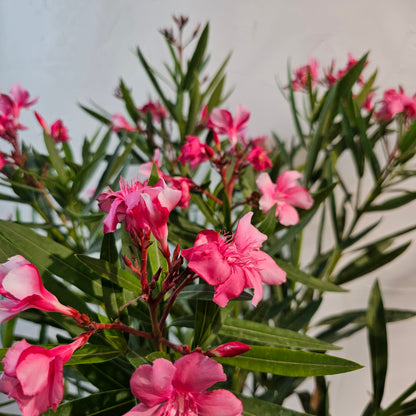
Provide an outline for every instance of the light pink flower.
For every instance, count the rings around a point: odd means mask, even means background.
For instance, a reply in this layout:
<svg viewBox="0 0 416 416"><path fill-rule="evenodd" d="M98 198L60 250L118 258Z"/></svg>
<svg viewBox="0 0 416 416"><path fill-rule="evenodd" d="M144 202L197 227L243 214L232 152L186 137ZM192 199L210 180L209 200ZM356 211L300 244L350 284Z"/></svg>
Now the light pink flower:
<svg viewBox="0 0 416 416"><path fill-rule="evenodd" d="M112 130L117 133L121 130L132 131L136 131L136 129L128 123L126 119L120 114L117 113L112 115Z"/></svg>
<svg viewBox="0 0 416 416"><path fill-rule="evenodd" d="M294 206L305 209L309 209L313 204L313 200L308 191L304 188L296 185L296 181L302 176L298 171L286 171L277 178L276 183L272 182L268 173L261 173L257 179L256 183L263 196L259 199L259 206L261 210L267 214L272 207L277 204L275 214L278 218L281 224L286 225L295 225L299 220L299 216Z"/></svg>
<svg viewBox="0 0 416 416"><path fill-rule="evenodd" d="M192 169L196 168L200 163L204 162L214 156L214 151L210 147L205 144L201 143L198 137L194 136L186 136L187 142L182 146L180 155L178 159L184 166L188 161Z"/></svg>
<svg viewBox="0 0 416 416"><path fill-rule="evenodd" d="M250 222L253 213L249 212L240 219L234 236L223 237L215 231L207 230L200 232L197 236L194 247L182 251L182 255L188 262L188 267L215 288L214 302L223 307L227 304L230 299L238 297L245 288L255 288L252 303L255 307L261 299L263 291L262 283L278 285L284 282L286 278L286 273L278 267L274 260L267 254L259 250L267 236L256 229Z"/></svg>
<svg viewBox="0 0 416 416"><path fill-rule="evenodd" d="M221 345L217 347L211 349L206 352L206 355L212 357L233 357L244 353L250 350L250 346L240 342L230 342Z"/></svg>
<svg viewBox="0 0 416 416"><path fill-rule="evenodd" d="M243 409L241 401L234 396L231 392L221 389L205 391L217 382L226 381L226 376L220 364L210 358L199 353L195 352L178 359L174 364L163 358L156 359L152 366L145 364L136 369L130 381L132 393L142 402L128 412L124 416L220 416L239 416Z"/></svg>
<svg viewBox="0 0 416 416"><path fill-rule="evenodd" d="M319 68L317 60L312 57L309 61L308 65L306 65L294 70L293 72L295 76L292 82L292 86L293 90L306 90L308 83L308 77L310 77L312 87L316 86L318 80L318 76Z"/></svg>
<svg viewBox="0 0 416 416"><path fill-rule="evenodd" d="M70 139L68 135L68 130L60 119L56 121L49 127L45 120L40 114L35 111L35 115L39 123L44 131L51 136L55 143L61 143L69 141Z"/></svg>
<svg viewBox="0 0 416 416"><path fill-rule="evenodd" d="M0 264L0 293L5 299L0 300L0 322L4 322L10 319L26 309L33 308L49 312L58 312L71 317L75 317L79 315L77 311L71 307L62 305L54 295L45 289L38 271L36 267L20 255L12 256L6 263Z"/></svg>
<svg viewBox="0 0 416 416"><path fill-rule="evenodd" d="M268 156L267 155L268 153L263 147L255 146L250 151L247 157L247 159L252 165L253 163L253 168L258 171L263 171L271 167L272 167L272 163Z"/></svg>
<svg viewBox="0 0 416 416"><path fill-rule="evenodd" d="M146 186L137 180L127 184L122 177L119 182L120 186L120 190L115 192L111 190L103 193L98 197L99 205L100 209L108 213L104 221L104 232L106 233L115 231L117 224L125 221L125 226L127 231L141 229L145 231L151 231L156 239L161 245L162 249L166 254L168 251L167 238L168 232L167 223L169 214L175 207L178 203L181 197L181 191L168 186L162 178L155 186Z"/></svg>
<svg viewBox="0 0 416 416"><path fill-rule="evenodd" d="M160 122L160 121L168 116L167 110L163 107L159 101L154 102L150 101L144 105L140 108L138 110L143 113L150 113L156 122Z"/></svg>
<svg viewBox="0 0 416 416"><path fill-rule="evenodd" d="M48 350L39 346L33 346L28 343L24 339L14 344L8 351L2 362L4 366L4 372L0 378L0 391L6 394L17 402L23 416L38 416L51 408L55 411L62 400L64 391L63 378L63 366L71 357L75 350L81 348L87 341L90 333L85 333L68 345L61 345Z"/></svg>
<svg viewBox="0 0 416 416"><path fill-rule="evenodd" d="M30 95L28 91L18 83L16 83L11 87L10 91L10 95L13 97L15 106L17 109L17 116L19 113L21 108L27 108L33 105L38 101L38 97L34 98L35 99L30 100Z"/></svg>
<svg viewBox="0 0 416 416"><path fill-rule="evenodd" d="M233 118L230 112L224 109L215 108L212 111L209 118L208 127L214 130L214 133L227 135L233 147L237 144L238 139L242 139L244 138L250 113L246 107L242 105L237 105L235 118Z"/></svg>

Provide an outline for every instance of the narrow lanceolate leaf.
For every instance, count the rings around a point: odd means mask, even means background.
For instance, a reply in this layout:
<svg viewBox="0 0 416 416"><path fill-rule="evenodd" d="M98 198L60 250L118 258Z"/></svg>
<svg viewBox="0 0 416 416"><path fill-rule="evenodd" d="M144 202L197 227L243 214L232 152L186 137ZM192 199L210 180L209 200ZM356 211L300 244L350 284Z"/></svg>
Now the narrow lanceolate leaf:
<svg viewBox="0 0 416 416"><path fill-rule="evenodd" d="M376 205L371 205L368 209L367 207L367 211L383 211L397 208L402 206L415 200L416 198L416 192L406 192L401 195L397 197L389 199L381 203Z"/></svg>
<svg viewBox="0 0 416 416"><path fill-rule="evenodd" d="M52 409L51 409L44 413L43 416L71 416L75 415L80 416L111 416L124 414L130 410L136 403L135 399L132 395L129 389L120 389L92 394L86 397L66 402L60 405L55 413Z"/></svg>
<svg viewBox="0 0 416 416"><path fill-rule="evenodd" d="M333 345L284 328L278 328L255 322L231 318L227 318L221 327L219 334L228 337L237 337L242 340L254 343L266 344L270 346L306 349L318 351L335 350L340 348Z"/></svg>
<svg viewBox="0 0 416 416"><path fill-rule="evenodd" d="M320 280L302 271L296 267L289 263L279 259L277 259L276 262L287 274L287 278L298 282L303 284L308 287L321 291L344 292L349 291L337 285L330 282Z"/></svg>
<svg viewBox="0 0 416 416"><path fill-rule="evenodd" d="M215 291L214 287L203 284L197 284L195 285L188 285L182 290L178 296L178 299L187 300L199 300L212 301ZM248 293L242 292L238 298L231 299L230 301L243 300L251 300L253 296Z"/></svg>
<svg viewBox="0 0 416 416"><path fill-rule="evenodd" d="M409 246L411 242L407 242L394 249L387 251L380 251L376 249L367 251L363 254L354 259L354 260L338 273L334 281L338 284L345 283L365 275L389 263L402 254Z"/></svg>
<svg viewBox="0 0 416 416"><path fill-rule="evenodd" d="M124 83L122 79L120 79L120 89L122 96L123 99L125 103L126 109L134 122L137 123L139 119L139 114L137 109L132 98L129 90Z"/></svg>
<svg viewBox="0 0 416 416"><path fill-rule="evenodd" d="M257 346L252 346L251 350L239 356L226 358L216 358L216 360L223 364L235 366L242 369L292 377L307 377L342 373L356 370L363 367L355 362L324 354L285 349Z"/></svg>
<svg viewBox="0 0 416 416"><path fill-rule="evenodd" d="M298 412L294 410L288 409L276 404L255 398L250 398L239 395L238 398L242 401L244 410L244 415L247 416L305 416L312 416L305 413Z"/></svg>
<svg viewBox="0 0 416 416"><path fill-rule="evenodd" d="M414 146L416 142L416 121L414 121L410 126L407 131L401 138L399 142L399 147L402 153L406 152Z"/></svg>
<svg viewBox="0 0 416 416"><path fill-rule="evenodd" d="M120 356L120 351L108 346L102 345L98 345L87 344L83 348L78 350L73 354L71 358L65 365L76 365L98 363L105 362L113 359Z"/></svg>
<svg viewBox="0 0 416 416"><path fill-rule="evenodd" d="M378 281L376 281L373 286L370 296L367 312L367 319L368 335L371 358L371 364L373 388L373 411L378 413L383 395L387 370L388 355L387 334L384 309L383 304L382 297Z"/></svg>
<svg viewBox="0 0 416 416"><path fill-rule="evenodd" d="M188 64L187 72L183 80L182 90L188 90L191 86L196 73L197 75L203 63L209 35L209 24L207 23L204 29L201 34L194 52Z"/></svg>
<svg viewBox="0 0 416 416"><path fill-rule="evenodd" d="M44 140L45 144L48 151L50 160L52 164L58 175L59 179L62 184L66 184L68 180L68 176L65 164L58 151L55 143L51 136L47 132L43 131Z"/></svg>
<svg viewBox="0 0 416 416"><path fill-rule="evenodd" d="M297 133L300 141L303 146L305 146L305 138L301 125L299 118L298 111L296 105L294 94L294 91L292 86L291 71L289 64L288 67L288 85L287 87L289 91L289 100L291 107L291 111Z"/></svg>
<svg viewBox="0 0 416 416"><path fill-rule="evenodd" d="M0 220L0 262L6 261L8 257L18 254L20 254L37 267L43 278L48 278L48 274L43 272L47 271L60 277L73 284L86 293L101 301L102 295L102 291L100 282L101 278L100 275L95 273L87 267L75 257L73 251L47 237L41 236L24 226L8 221Z"/></svg>
<svg viewBox="0 0 416 416"><path fill-rule="evenodd" d="M104 260L94 258L84 255L75 255L82 263L101 277L107 280L112 281L120 287L126 289L135 294L140 294L141 290L140 287L139 280L130 273Z"/></svg>

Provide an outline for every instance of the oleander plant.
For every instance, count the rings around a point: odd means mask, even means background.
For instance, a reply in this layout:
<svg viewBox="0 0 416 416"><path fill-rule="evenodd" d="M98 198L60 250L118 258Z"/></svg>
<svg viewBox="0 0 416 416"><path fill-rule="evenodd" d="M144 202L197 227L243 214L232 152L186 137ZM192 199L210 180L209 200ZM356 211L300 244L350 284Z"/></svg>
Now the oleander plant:
<svg viewBox="0 0 416 416"><path fill-rule="evenodd" d="M115 94L125 105L124 115L95 106L81 106L99 125L95 134L84 139L78 152L62 119L50 124L34 111L44 138L44 149L31 147L30 134L19 121L20 112L33 110L38 100L17 82L0 95L0 199L15 207L8 221L0 220L0 302L2 374L0 384L4 405L15 401L23 416L53 415L172 416L331 415L331 401L326 376L360 369L362 365L338 356L337 342L360 331L367 331L371 361L372 395L362 415L402 416L416 414L416 382L391 403L382 403L388 360L386 324L415 317L416 311L384 309L379 282L374 280L368 304L358 310L344 311L319 321L313 318L329 292L348 292L349 282L367 275L399 257L407 248L416 224L379 236L380 219L416 198L406 181L414 175L413 165L416 152L416 100L398 87L376 97L376 70L368 77L367 54L358 60L349 54L346 66L327 65L322 72L315 58L299 69L289 69L287 84L280 86L294 117L294 137L286 141L277 134L248 136L250 112L243 104L230 113L225 103L229 94L225 84L228 56L213 75L207 74L209 25L192 27L185 16L174 16L173 28L160 31L171 59L157 71L137 47L138 61L147 75L154 100L138 105L134 99L134 87L121 79ZM285 407L285 399L297 395L304 413ZM344 172L342 160L350 159L354 169ZM19 323L31 328L22 336Z"/></svg>

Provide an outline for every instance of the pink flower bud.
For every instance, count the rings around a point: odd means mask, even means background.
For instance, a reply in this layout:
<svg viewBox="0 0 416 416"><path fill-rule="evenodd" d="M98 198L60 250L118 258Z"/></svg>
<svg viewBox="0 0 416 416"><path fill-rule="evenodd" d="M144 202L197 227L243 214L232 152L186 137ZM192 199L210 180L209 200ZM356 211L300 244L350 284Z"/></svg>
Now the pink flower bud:
<svg viewBox="0 0 416 416"><path fill-rule="evenodd" d="M221 345L212 349L208 350L206 354L209 356L224 357L233 357L244 353L250 350L250 346L243 343L237 342L230 342Z"/></svg>
<svg viewBox="0 0 416 416"><path fill-rule="evenodd" d="M49 312L58 312L71 317L75 318L81 314L71 307L62 305L54 295L45 289L38 271L36 267L20 255L9 258L8 262L0 264L0 293L5 299L0 300L0 322L4 322L12 318L26 309L33 308Z"/></svg>

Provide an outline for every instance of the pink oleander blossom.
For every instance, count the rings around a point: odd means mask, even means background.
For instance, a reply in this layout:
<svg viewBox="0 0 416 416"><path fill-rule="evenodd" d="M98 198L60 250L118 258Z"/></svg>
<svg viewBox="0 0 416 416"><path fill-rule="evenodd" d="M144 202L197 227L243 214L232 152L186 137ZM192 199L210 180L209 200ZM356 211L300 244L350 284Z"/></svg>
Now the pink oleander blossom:
<svg viewBox="0 0 416 416"><path fill-rule="evenodd" d="M63 377L63 366L71 357L75 350L84 346L88 339L90 333L84 333L73 342L67 345L61 345L48 350L39 346L32 346L24 339L14 344L8 351L2 361L4 368L4 372L0 378L0 391L6 394L17 402L23 416L37 416L44 413L51 407L55 412L63 397L64 390Z"/></svg>
<svg viewBox="0 0 416 416"><path fill-rule="evenodd" d="M233 118L230 112L224 109L217 108L213 109L210 115L208 125L215 133L227 135L233 147L236 145L238 140L244 138L246 132L248 120L250 116L249 110L244 105L238 105L236 111L235 117Z"/></svg>
<svg viewBox="0 0 416 416"><path fill-rule="evenodd" d="M267 214L272 207L276 204L276 210L275 214L278 218L281 224L286 225L295 225L299 220L299 215L294 207L309 209L313 204L313 200L308 191L304 188L296 185L296 181L302 176L298 171L286 171L277 178L276 183L273 183L267 173L261 173L256 182L262 195L259 201L259 206L261 210Z"/></svg>
<svg viewBox="0 0 416 416"><path fill-rule="evenodd" d="M148 186L136 180L129 183L125 182L124 178L120 178L120 187L120 191L111 191L102 193L98 198L100 209L108 213L104 221L104 232L106 233L115 231L117 224L125 221L125 226L127 231L132 231L140 229L147 231L151 231L156 239L161 245L162 249L166 254L168 251L167 238L168 232L167 223L169 214L175 207L181 198L181 191L168 186L162 178L155 186Z"/></svg>
<svg viewBox="0 0 416 416"><path fill-rule="evenodd" d="M340 79L359 61L350 53L348 53L348 60L346 65L343 69L339 69L335 74L334 71L335 63L333 60L329 69L325 71L325 79L328 85L330 86L332 85ZM360 75L358 80L358 84L363 85L364 83L363 77L364 76ZM365 66L369 63L367 62L366 61Z"/></svg>
<svg viewBox="0 0 416 416"><path fill-rule="evenodd" d="M411 118L416 118L416 99L405 94L401 86L397 92L395 89L389 89L384 92L383 99L380 101L381 107L374 115L374 117L382 121L389 121L393 119L397 114L404 113L405 116Z"/></svg>
<svg viewBox="0 0 416 416"><path fill-rule="evenodd" d="M55 143L61 143L69 141L70 139L68 135L68 130L60 119L56 120L50 127L48 125L44 119L40 114L35 111L35 115L39 123L44 131L51 136Z"/></svg>
<svg viewBox="0 0 416 416"><path fill-rule="evenodd" d="M319 66L317 60L312 57L309 61L308 65L306 65L294 70L293 72L295 76L292 82L292 86L293 90L306 90L308 85L308 77L310 77L311 83L312 88L314 88L318 81L319 70Z"/></svg>
<svg viewBox="0 0 416 416"><path fill-rule="evenodd" d="M196 168L199 164L208 160L214 156L214 151L210 147L205 144L201 143L198 137L194 136L186 136L187 142L182 146L180 155L177 160L182 163L185 167L186 162L189 162L192 169Z"/></svg>
<svg viewBox="0 0 416 416"><path fill-rule="evenodd" d="M207 356L195 352L178 359L174 364L163 358L155 359L153 366L145 364L136 369L131 378L130 384L132 392L141 402L123 416L239 416L243 409L241 401L227 390L220 389L205 391L217 382L226 381L226 376L221 365Z"/></svg>
<svg viewBox="0 0 416 416"><path fill-rule="evenodd" d="M3 168L6 164L6 160L1 152L0 153L0 170L4 169Z"/></svg>
<svg viewBox="0 0 416 416"><path fill-rule="evenodd" d="M271 161L267 155L268 153L263 147L255 146L250 151L247 157L247 160L252 164L254 169L261 172L269 168L273 165Z"/></svg>
<svg viewBox="0 0 416 416"><path fill-rule="evenodd" d="M112 115L112 130L116 133L122 130L131 131L136 131L135 127L131 126L124 117L120 114L117 113Z"/></svg>
<svg viewBox="0 0 416 416"><path fill-rule="evenodd" d="M4 322L12 318L21 312L30 308L35 308L43 311L52 312L58 312L71 317L75 317L79 315L77 311L71 307L62 305L54 295L45 289L38 271L36 267L19 254L8 259L6 263L0 264L0 293L5 299L0 300L0 322Z"/></svg>
<svg viewBox="0 0 416 416"><path fill-rule="evenodd" d="M215 289L213 301L224 308L230 299L238 297L245 288L255 288L252 303L255 307L262 298L263 288L261 283L279 285L285 282L286 274L269 255L259 250L267 236L256 229L251 223L253 213L249 212L242 217L233 236L223 236L212 230L201 231L197 236L194 247L182 251L182 255L188 262L188 267L196 273Z"/></svg>
<svg viewBox="0 0 416 416"><path fill-rule="evenodd" d="M146 114L146 113L150 113L155 121L159 122L163 119L165 119L168 115L167 110L163 107L159 101L154 102L150 101L144 105L140 108L138 110L143 113Z"/></svg>

